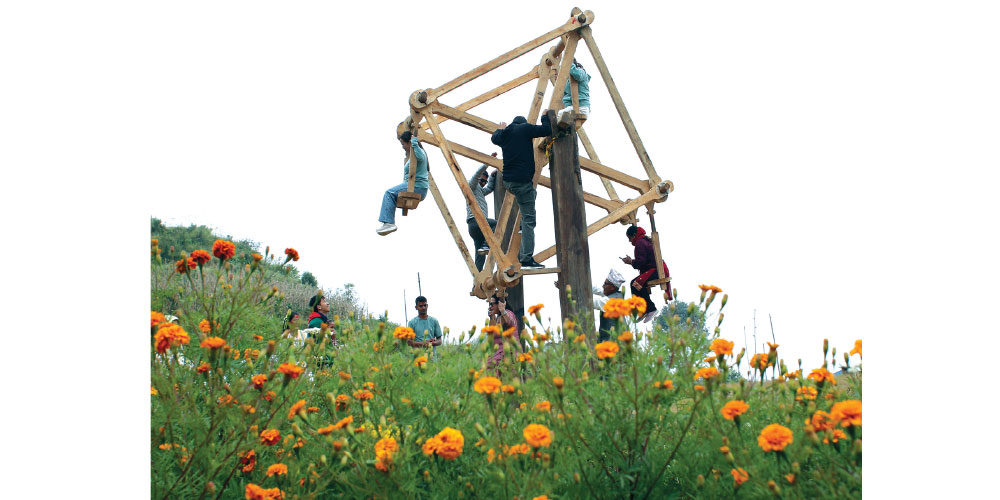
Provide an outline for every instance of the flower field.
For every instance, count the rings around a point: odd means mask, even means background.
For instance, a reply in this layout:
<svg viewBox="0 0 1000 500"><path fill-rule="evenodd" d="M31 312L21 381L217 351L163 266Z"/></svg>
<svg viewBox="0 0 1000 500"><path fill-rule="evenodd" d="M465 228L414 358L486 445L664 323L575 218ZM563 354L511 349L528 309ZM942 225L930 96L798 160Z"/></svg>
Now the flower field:
<svg viewBox="0 0 1000 500"><path fill-rule="evenodd" d="M699 304L671 303L665 327L644 335L631 332L645 302L611 299L604 312L619 322L611 341L597 343L590 317L554 326L542 324L541 304L530 307L520 339L495 327L449 332L437 352L405 345L415 332L372 317L335 317L303 342L295 338L306 325L293 322L282 331L282 313L276 311L275 269L299 257L294 249L237 260L232 243L220 239L210 250L195 249L175 262L162 262L154 239L150 351L151 373L151 499L435 498L542 499L583 498L861 498L861 372L845 369L861 362L861 341L840 351L823 344L824 366L806 367L782 358L778 345L770 343L768 352L747 357L720 330L727 298L717 286L703 286ZM507 355L499 368L487 369L495 335L502 337ZM702 312L713 324L707 330L685 319Z"/></svg>

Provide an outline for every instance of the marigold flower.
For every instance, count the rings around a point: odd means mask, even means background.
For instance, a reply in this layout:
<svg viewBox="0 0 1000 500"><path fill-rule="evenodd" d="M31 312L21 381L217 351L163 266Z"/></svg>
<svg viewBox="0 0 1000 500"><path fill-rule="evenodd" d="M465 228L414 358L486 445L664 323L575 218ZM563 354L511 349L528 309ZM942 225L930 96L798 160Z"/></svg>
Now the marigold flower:
<svg viewBox="0 0 1000 500"><path fill-rule="evenodd" d="M269 467L266 472L266 476L269 477L276 475L284 475L288 473L287 465L279 463L278 464L274 464Z"/></svg>
<svg viewBox="0 0 1000 500"><path fill-rule="evenodd" d="M530 306L528 309L528 313L531 314L535 314L539 312L544 306L543 304L537 304Z"/></svg>
<svg viewBox="0 0 1000 500"><path fill-rule="evenodd" d="M289 259L293 261L298 261L299 259L299 255L297 251L293 248L286 248L284 252L287 256L286 261Z"/></svg>
<svg viewBox="0 0 1000 500"><path fill-rule="evenodd" d="M175 269L178 274L183 274L187 273L191 269L197 268L197 265L193 259L188 258L186 259L182 259L175 262Z"/></svg>
<svg viewBox="0 0 1000 500"><path fill-rule="evenodd" d="M335 428L333 424L324 427L318 428L317 429L317 433L318 433L322 435L327 435L331 433Z"/></svg>
<svg viewBox="0 0 1000 500"><path fill-rule="evenodd" d="M430 456L434 454L441 443L441 441L435 437L432 436L425 440L421 447L423 454Z"/></svg>
<svg viewBox="0 0 1000 500"><path fill-rule="evenodd" d="M274 400L274 398L278 395L273 391L267 391L264 395L264 399L269 402Z"/></svg>
<svg viewBox="0 0 1000 500"><path fill-rule="evenodd" d="M738 487L749 479L748 473L742 468L738 468L736 469L732 469L731 473L734 479L734 484Z"/></svg>
<svg viewBox="0 0 1000 500"><path fill-rule="evenodd" d="M662 382L658 381L654 382L654 387L658 388L663 389L669 390L674 388L674 384L673 384L672 380L667 379Z"/></svg>
<svg viewBox="0 0 1000 500"><path fill-rule="evenodd" d="M630 344L634 339L632 332L628 331L624 331L619 337L618 335L618 340L627 344Z"/></svg>
<svg viewBox="0 0 1000 500"><path fill-rule="evenodd" d="M245 498L248 500L280 500L284 499L285 495L279 488L274 488L264 489L253 483L247 483L245 490Z"/></svg>
<svg viewBox="0 0 1000 500"><path fill-rule="evenodd" d="M293 419L297 414L300 409L304 408L306 404L306 400L300 400L293 404L294 405L290 408L287 419Z"/></svg>
<svg viewBox="0 0 1000 500"><path fill-rule="evenodd" d="M801 369L798 370L786 373L784 377L789 380L794 379L801 377Z"/></svg>
<svg viewBox="0 0 1000 500"><path fill-rule="evenodd" d="M350 379L351 375L350 374L343 371L338 371L338 375L340 379L345 381Z"/></svg>
<svg viewBox="0 0 1000 500"><path fill-rule="evenodd" d="M154 396L158 394L158 392L151 384L151 395L155 395Z"/></svg>
<svg viewBox="0 0 1000 500"><path fill-rule="evenodd" d="M281 364L277 370L282 373L288 377L294 379L298 377L304 370L303 368L297 365L285 362Z"/></svg>
<svg viewBox="0 0 1000 500"><path fill-rule="evenodd" d="M197 367L196 372L200 374L200 373L204 373L210 370L210 365L207 363L202 363Z"/></svg>
<svg viewBox="0 0 1000 500"><path fill-rule="evenodd" d="M527 443L535 448L546 447L550 446L552 441L552 433L546 426L539 424L530 424L524 428L522 433Z"/></svg>
<svg viewBox="0 0 1000 500"><path fill-rule="evenodd" d="M500 335L501 333L500 327L495 325L490 325L482 328L481 332L484 336L489 335L491 336Z"/></svg>
<svg viewBox="0 0 1000 500"><path fill-rule="evenodd" d="M549 401L545 400L545 401L540 402L535 405L535 409L542 412L549 412L551 408L551 404Z"/></svg>
<svg viewBox="0 0 1000 500"><path fill-rule="evenodd" d="M165 316L161 313L156 311L151 311L151 328L166 322Z"/></svg>
<svg viewBox="0 0 1000 500"><path fill-rule="evenodd" d="M564 379L561 377L555 377L554 376L553 381L554 386L558 389L562 389L564 386Z"/></svg>
<svg viewBox="0 0 1000 500"><path fill-rule="evenodd" d="M342 410L348 406L350 397L343 394L341 394L336 397L336 402L335 402L337 410Z"/></svg>
<svg viewBox="0 0 1000 500"><path fill-rule="evenodd" d="M755 355L751 358L750 363L751 367L755 368L763 372L769 365L768 358L769 360L769 353L760 353Z"/></svg>
<svg viewBox="0 0 1000 500"><path fill-rule="evenodd" d="M262 389L265 384L266 384L267 380L267 376L263 374L254 375L254 376L250 379L256 389Z"/></svg>
<svg viewBox="0 0 1000 500"><path fill-rule="evenodd" d="M379 440L375 445L376 458L380 461L387 464L391 463L394 455L399 449L398 443L391 437L385 437Z"/></svg>
<svg viewBox="0 0 1000 500"><path fill-rule="evenodd" d="M211 255L207 251L199 249L200 250L195 250L191 253L190 257L197 265L201 266L207 263L211 260Z"/></svg>
<svg viewBox="0 0 1000 500"><path fill-rule="evenodd" d="M424 364L428 362L428 358L425 356L418 356L414 361L414 365L418 367L422 367Z"/></svg>
<svg viewBox="0 0 1000 500"><path fill-rule="evenodd" d="M226 240L216 240L213 244L212 251L214 256L223 261L230 259L235 255L235 244Z"/></svg>
<svg viewBox="0 0 1000 500"><path fill-rule="evenodd" d="M460 431L449 427L446 427L433 438L437 440L435 444L435 453L443 458L447 460L454 460L462 454L464 443L464 437Z"/></svg>
<svg viewBox="0 0 1000 500"><path fill-rule="evenodd" d="M206 334L211 333L211 324L207 319L203 319L199 324L198 326L200 331Z"/></svg>
<svg viewBox="0 0 1000 500"><path fill-rule="evenodd" d="M797 393L803 398L810 400L815 400L817 396L817 391L815 388L807 386L803 386L798 388ZM800 400L800 398L798 397L795 399Z"/></svg>
<svg viewBox="0 0 1000 500"><path fill-rule="evenodd" d="M706 392L706 387L702 385L695 385L694 388L695 390L704 392L705 390Z"/></svg>
<svg viewBox="0 0 1000 500"><path fill-rule="evenodd" d="M826 382L830 382L834 385L836 385L836 381L833 375L825 368L816 368L818 369L813 369L811 373L806 377L818 383Z"/></svg>
<svg viewBox="0 0 1000 500"><path fill-rule="evenodd" d="M839 402L834 404L830 412L831 418L842 427L857 426L862 426L862 406L861 401L855 400L848 400Z"/></svg>
<svg viewBox="0 0 1000 500"><path fill-rule="evenodd" d="M732 420L749 410L749 405L741 400L731 400L724 404L720 412L726 420Z"/></svg>
<svg viewBox="0 0 1000 500"><path fill-rule="evenodd" d="M257 253L252 253L251 256L254 262L258 262L259 263L263 258L263 256Z"/></svg>
<svg viewBox="0 0 1000 500"><path fill-rule="evenodd" d="M516 330L516 327L510 327L505 330L501 333L501 337L508 338L512 337Z"/></svg>
<svg viewBox="0 0 1000 500"><path fill-rule="evenodd" d="M529 352L525 352L523 353L519 353L518 357L518 361L521 362L527 362L529 363L533 361L533 357Z"/></svg>
<svg viewBox="0 0 1000 500"><path fill-rule="evenodd" d="M373 393L367 390L363 389L353 393L354 398L360 400L364 401L373 398Z"/></svg>
<svg viewBox="0 0 1000 500"><path fill-rule="evenodd" d="M543 495L535 497L531 500L549 500L549 499L546 495Z"/></svg>
<svg viewBox="0 0 1000 500"><path fill-rule="evenodd" d="M576 337L573 340L574 343L581 343L585 342L586 338L586 334L581 334Z"/></svg>
<svg viewBox="0 0 1000 500"><path fill-rule="evenodd" d="M603 316L606 318L621 318L627 316L631 313L632 307L625 299L609 298L603 307Z"/></svg>
<svg viewBox="0 0 1000 500"><path fill-rule="evenodd" d="M252 449L242 455L240 459L240 464L242 464L241 470L246 473L252 472L254 470L256 463L256 452Z"/></svg>
<svg viewBox="0 0 1000 500"><path fill-rule="evenodd" d="M697 380L703 378L707 380L717 375L719 375L719 371L714 367L699 368L694 376L694 380Z"/></svg>
<svg viewBox="0 0 1000 500"><path fill-rule="evenodd" d="M333 429L337 430L345 428L354 421L353 416L350 415L340 420L335 424L331 425Z"/></svg>
<svg viewBox="0 0 1000 500"><path fill-rule="evenodd" d="M732 355L733 353L734 342L719 338L713 340L709 349L714 352L717 356L728 355Z"/></svg>
<svg viewBox="0 0 1000 500"><path fill-rule="evenodd" d="M599 359L614 358L619 350L618 344L612 341L605 341L595 345L595 351Z"/></svg>
<svg viewBox="0 0 1000 500"><path fill-rule="evenodd" d="M634 295L625 301L632 311L634 311L636 315L641 316L646 313L647 305L645 299L641 297Z"/></svg>
<svg viewBox="0 0 1000 500"><path fill-rule="evenodd" d="M502 385L501 387L501 391L505 393L514 393L515 389L513 385Z"/></svg>
<svg viewBox="0 0 1000 500"><path fill-rule="evenodd" d="M226 346L226 341L222 338L212 336L214 337L208 337L203 340L200 345L201 347L206 348L217 349Z"/></svg>
<svg viewBox="0 0 1000 500"><path fill-rule="evenodd" d="M789 484L794 484L795 482L795 475L794 473L790 473L784 476L784 477Z"/></svg>
<svg viewBox="0 0 1000 500"><path fill-rule="evenodd" d="M862 339L861 341L860 339L855 341L854 347L849 353L849 355L858 354L860 358L861 356L862 358Z"/></svg>
<svg viewBox="0 0 1000 500"><path fill-rule="evenodd" d="M838 443L840 439L846 439L847 435L843 431L839 429L834 429L832 433L832 439L834 443ZM824 439L824 444L828 444L830 439Z"/></svg>
<svg viewBox="0 0 1000 500"><path fill-rule="evenodd" d="M186 331L179 325L167 322L160 325L154 337L157 352L161 354L165 353L168 348L188 344L190 339Z"/></svg>
<svg viewBox="0 0 1000 500"><path fill-rule="evenodd" d="M261 443L268 446L277 444L280 440L280 433L278 429L272 429L267 429L263 431L259 434L259 439Z"/></svg>
<svg viewBox="0 0 1000 500"><path fill-rule="evenodd" d="M779 424L770 424L763 429L758 437L758 443L762 450L767 451L783 451L787 445L792 443L794 439L794 435L790 429Z"/></svg>
<svg viewBox="0 0 1000 500"><path fill-rule="evenodd" d="M409 327L400 326L395 328L393 335L395 338L404 340L415 339L415 333L413 329ZM375 349L376 351L379 349Z"/></svg>
<svg viewBox="0 0 1000 500"><path fill-rule="evenodd" d="M477 380L474 385L474 390L479 393L489 395L498 392L500 389L502 384L500 380L494 377L484 377Z"/></svg>
<svg viewBox="0 0 1000 500"><path fill-rule="evenodd" d="M709 290L715 293L722 293L723 290L720 288L714 285L710 285L709 288Z"/></svg>
<svg viewBox="0 0 1000 500"><path fill-rule="evenodd" d="M833 428L835 423L830 414L821 410L817 410L811 418L810 424L813 430L817 432L828 430Z"/></svg>
<svg viewBox="0 0 1000 500"><path fill-rule="evenodd" d="M709 285L702 284L698 285L698 286L701 291L706 292L711 289L710 288Z"/></svg>

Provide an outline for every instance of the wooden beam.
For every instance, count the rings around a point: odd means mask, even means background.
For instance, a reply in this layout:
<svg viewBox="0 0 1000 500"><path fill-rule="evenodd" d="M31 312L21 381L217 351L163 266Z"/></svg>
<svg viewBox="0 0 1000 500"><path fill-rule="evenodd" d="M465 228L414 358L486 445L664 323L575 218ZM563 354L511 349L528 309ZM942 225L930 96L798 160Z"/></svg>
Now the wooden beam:
<svg viewBox="0 0 1000 500"><path fill-rule="evenodd" d="M566 33L577 30L582 26L588 26L593 19L592 14L582 23L571 17L562 25L491 60L473 69L429 92L429 96L436 98L480 76L501 66L506 63L539 47L544 44L561 36Z"/></svg>
<svg viewBox="0 0 1000 500"><path fill-rule="evenodd" d="M499 128L499 124L486 119L458 109L446 105L436 101L428 107L432 113L444 116L463 124L491 134ZM427 118L428 122L433 121L436 126L439 122L431 118Z"/></svg>
<svg viewBox="0 0 1000 500"><path fill-rule="evenodd" d="M466 111L514 89L538 78L538 69L537 66L523 75L482 94L455 107L455 109ZM448 119L445 115L437 118L438 123L442 123ZM426 123L421 126L422 129L429 129L429 124Z"/></svg>
<svg viewBox="0 0 1000 500"><path fill-rule="evenodd" d="M662 280L666 278L663 268L663 263L658 234L656 227L654 215L655 214L654 203L648 203L646 207L650 222L651 236L651 240L653 245L658 280ZM665 287L661 285L661 291Z"/></svg>
<svg viewBox="0 0 1000 500"><path fill-rule="evenodd" d="M599 164L600 160L584 129L578 129L578 135L585 150L590 159ZM601 181L605 188L610 199L616 201L620 200L620 199L614 187L608 179L604 177L600 177Z"/></svg>
<svg viewBox="0 0 1000 500"><path fill-rule="evenodd" d="M587 26L579 30L579 34L584 40L590 51L607 88L617 111L632 143L647 174L653 185L659 184L661 179L656 172L632 121L605 62L593 37L591 29Z"/></svg>
<svg viewBox="0 0 1000 500"><path fill-rule="evenodd" d="M478 271L462 236L458 230L454 221L444 202L431 173L428 171L429 188L437 205L441 212L448 228L454 239L458 248L474 279Z"/></svg>
<svg viewBox="0 0 1000 500"><path fill-rule="evenodd" d="M555 267L553 268L524 269L521 270L521 276L531 275L552 274L561 272L561 267Z"/></svg>
<svg viewBox="0 0 1000 500"><path fill-rule="evenodd" d="M626 186L634 189L640 193L646 192L649 188L655 184L647 180L640 179L599 163L593 160L584 157L580 157L580 165L583 170L594 173L603 178L615 181Z"/></svg>
<svg viewBox="0 0 1000 500"><path fill-rule="evenodd" d="M580 37L579 32L571 32L568 35L560 66L556 74L556 80L554 84L552 97L551 95L548 109L553 110L562 109L562 99L567 80L572 62Z"/></svg>

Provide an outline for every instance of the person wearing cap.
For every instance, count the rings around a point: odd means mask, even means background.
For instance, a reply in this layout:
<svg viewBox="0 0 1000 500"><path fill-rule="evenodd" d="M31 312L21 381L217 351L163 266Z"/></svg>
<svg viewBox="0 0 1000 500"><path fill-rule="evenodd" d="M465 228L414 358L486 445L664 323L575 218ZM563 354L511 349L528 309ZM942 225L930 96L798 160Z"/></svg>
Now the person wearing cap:
<svg viewBox="0 0 1000 500"><path fill-rule="evenodd" d="M590 111L589 88L590 75L586 72L581 64L574 58L569 71L569 77L566 81L562 102L565 107L557 113L557 121L561 118L564 113L573 109L571 91L571 80L577 81L578 85L578 97L579 109L578 118L585 118L589 117Z"/></svg>
<svg viewBox="0 0 1000 500"><path fill-rule="evenodd" d="M505 188L514 195L521 215L521 238L518 258L523 269L539 269L544 267L533 259L534 243L534 229L536 221L535 203L536 193L534 178L536 167L534 159L534 149L532 139L549 136L552 132L546 109L541 116L541 125L529 124L524 116L516 116L508 127L505 121L500 123L500 127L491 135L491 142L501 147L503 157L503 183Z"/></svg>
<svg viewBox="0 0 1000 500"><path fill-rule="evenodd" d="M487 176L486 169L490 166L484 163L477 170L470 178L468 183L479 208L486 219L491 230L495 230L497 221L488 217L486 195L494 191L496 180L496 169ZM486 256L489 250L486 240L474 216L473 208L470 204L467 208L467 225L469 235L473 238L474 246L477 250L475 262L477 269L481 271L484 266ZM494 152L491 156L496 157L498 153Z"/></svg>
<svg viewBox="0 0 1000 500"><path fill-rule="evenodd" d="M386 190L384 194L379 217L381 224L375 231L380 235L386 235L398 229L394 223L397 199L400 192L407 191L410 165L409 160L411 148L417 161L415 176L414 192L420 195L421 199L425 198L429 187L428 176L428 165L427 156L416 137L409 131L405 131L397 138L405 152L406 161L404 165L404 172L403 183Z"/></svg>
<svg viewBox="0 0 1000 500"><path fill-rule="evenodd" d="M612 298L625 299L620 287L625 279L620 273L611 268L602 286L593 288L594 298L593 297L594 308L598 311L599 323L598 331L600 343L609 340L611 336L611 330L615 327L616 321L614 318L605 318L603 314L603 309L608 300Z"/></svg>
<svg viewBox="0 0 1000 500"><path fill-rule="evenodd" d="M650 290L645 284L656 272L656 260L651 238L646 233L643 228L633 225L626 230L626 235L630 242L635 247L634 258L628 256L621 258L623 262L638 270L640 274L631 281L632 294L643 298L646 303L646 313L641 320L648 323L655 315L656 307L651 299ZM669 271L664 261L663 266L665 276L669 278ZM668 300L673 300L669 286L666 293Z"/></svg>

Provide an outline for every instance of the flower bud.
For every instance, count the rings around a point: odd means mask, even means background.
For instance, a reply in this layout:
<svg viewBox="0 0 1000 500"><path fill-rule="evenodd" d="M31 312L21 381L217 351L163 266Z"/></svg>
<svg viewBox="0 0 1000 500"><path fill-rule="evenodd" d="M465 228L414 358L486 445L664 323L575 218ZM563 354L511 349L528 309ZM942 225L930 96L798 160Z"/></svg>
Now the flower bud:
<svg viewBox="0 0 1000 500"><path fill-rule="evenodd" d="M844 362L845 360L845 365L849 366L850 364L850 355L848 352L844 352L843 354Z"/></svg>
<svg viewBox="0 0 1000 500"><path fill-rule="evenodd" d="M266 349L267 356L270 356L274 354L275 350L275 341L271 339L268 343L267 350Z"/></svg>
<svg viewBox="0 0 1000 500"><path fill-rule="evenodd" d="M769 480L767 484L768 488L774 495L778 496L781 494L781 490L774 480Z"/></svg>
<svg viewBox="0 0 1000 500"><path fill-rule="evenodd" d="M724 317L724 313L719 312L717 326L720 325L723 321Z"/></svg>
<svg viewBox="0 0 1000 500"><path fill-rule="evenodd" d="M422 414L426 417L430 417L430 413L427 407L423 407L421 411L422 411Z"/></svg>
<svg viewBox="0 0 1000 500"><path fill-rule="evenodd" d="M860 439L856 439L853 444L852 449L852 451L856 454L860 455L862 452L862 440Z"/></svg>
<svg viewBox="0 0 1000 500"><path fill-rule="evenodd" d="M581 477L579 473L575 472L573 475L574 480L576 483L580 483L581 481Z"/></svg>
<svg viewBox="0 0 1000 500"><path fill-rule="evenodd" d="M476 422L474 427L479 434L484 437L486 436L486 432L483 426L478 422Z"/></svg>
<svg viewBox="0 0 1000 500"><path fill-rule="evenodd" d="M206 485L205 488L207 492L211 493L215 493L217 490L215 483L213 481L209 481Z"/></svg>
<svg viewBox="0 0 1000 500"><path fill-rule="evenodd" d="M705 484L705 479L703 475L699 474L697 477L696 483L699 488L703 487Z"/></svg>
<svg viewBox="0 0 1000 500"><path fill-rule="evenodd" d="M363 413L366 415L370 415L370 409L368 403L367 405L367 401L363 401Z"/></svg>
<svg viewBox="0 0 1000 500"><path fill-rule="evenodd" d="M829 347L829 343L828 339L824 339L823 343L823 347L824 359L825 359L828 352Z"/></svg>

